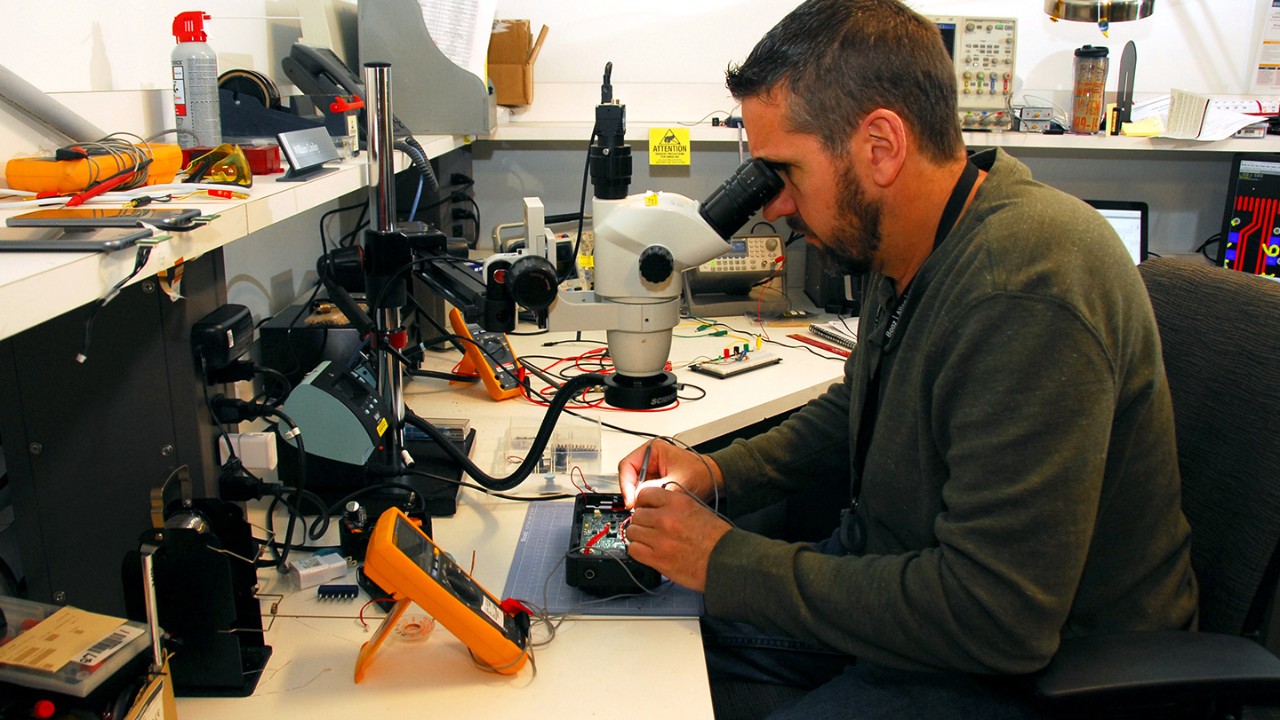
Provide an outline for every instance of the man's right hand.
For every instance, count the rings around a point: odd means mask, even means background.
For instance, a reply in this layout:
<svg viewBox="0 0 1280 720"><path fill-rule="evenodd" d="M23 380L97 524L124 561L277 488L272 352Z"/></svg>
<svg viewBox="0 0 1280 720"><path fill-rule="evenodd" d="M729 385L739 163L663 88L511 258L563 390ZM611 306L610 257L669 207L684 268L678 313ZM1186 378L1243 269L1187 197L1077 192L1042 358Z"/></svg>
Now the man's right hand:
<svg viewBox="0 0 1280 720"><path fill-rule="evenodd" d="M636 495L641 487L665 485L669 483L677 483L690 493L704 500L710 500L718 488L723 488L722 474L715 462L708 457L661 440L649 440L620 461L618 468L620 489L627 507L633 509ZM649 458L644 479L639 477L647 448L649 451Z"/></svg>

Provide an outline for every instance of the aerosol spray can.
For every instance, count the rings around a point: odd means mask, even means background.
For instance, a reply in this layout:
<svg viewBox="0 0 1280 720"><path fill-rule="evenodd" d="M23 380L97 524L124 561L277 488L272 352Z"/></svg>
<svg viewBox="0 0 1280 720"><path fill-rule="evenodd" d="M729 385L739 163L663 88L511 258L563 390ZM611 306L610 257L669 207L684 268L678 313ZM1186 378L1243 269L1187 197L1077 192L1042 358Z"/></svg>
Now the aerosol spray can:
<svg viewBox="0 0 1280 720"><path fill-rule="evenodd" d="M183 148L200 147L213 148L221 143L220 112L218 94L218 74L216 54L207 43L203 22L211 17L202 11L190 11L178 14L173 21L173 33L178 43L172 53L173 100L179 146Z"/></svg>

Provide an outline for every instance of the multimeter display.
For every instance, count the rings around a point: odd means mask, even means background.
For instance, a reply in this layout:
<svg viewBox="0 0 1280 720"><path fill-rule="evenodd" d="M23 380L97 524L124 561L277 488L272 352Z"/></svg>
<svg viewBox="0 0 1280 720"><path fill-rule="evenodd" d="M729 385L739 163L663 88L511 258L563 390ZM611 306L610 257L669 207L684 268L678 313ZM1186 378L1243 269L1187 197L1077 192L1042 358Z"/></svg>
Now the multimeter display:
<svg viewBox="0 0 1280 720"><path fill-rule="evenodd" d="M518 361L504 333L484 331L479 324L465 322L460 312L455 308L450 310L450 322L455 334L464 340L464 358L459 364L457 372L463 375L478 375L494 400L502 400L519 395L521 391L519 376L521 369Z"/></svg>

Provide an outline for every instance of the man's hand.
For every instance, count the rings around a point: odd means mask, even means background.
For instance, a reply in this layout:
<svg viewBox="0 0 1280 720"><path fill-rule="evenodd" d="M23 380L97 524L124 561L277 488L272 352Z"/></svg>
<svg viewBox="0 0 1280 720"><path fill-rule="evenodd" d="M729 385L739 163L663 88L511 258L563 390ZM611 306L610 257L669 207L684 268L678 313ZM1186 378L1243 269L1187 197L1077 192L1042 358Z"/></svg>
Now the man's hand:
<svg viewBox="0 0 1280 720"><path fill-rule="evenodd" d="M720 538L732 528L730 524L680 489L669 482L667 488L648 486L641 488L636 497L633 515L627 529L630 556L639 562L653 568L678 584L700 592L705 590L707 569L710 553Z"/></svg>
<svg viewBox="0 0 1280 720"><path fill-rule="evenodd" d="M719 487L723 487L723 480L718 466L711 459L690 450L683 449L662 440L655 439L649 441L632 452L620 462L618 467L620 489L627 507L634 508L638 490L644 487L661 487L668 482L676 482L696 496L708 501ZM646 477L639 477L643 470Z"/></svg>

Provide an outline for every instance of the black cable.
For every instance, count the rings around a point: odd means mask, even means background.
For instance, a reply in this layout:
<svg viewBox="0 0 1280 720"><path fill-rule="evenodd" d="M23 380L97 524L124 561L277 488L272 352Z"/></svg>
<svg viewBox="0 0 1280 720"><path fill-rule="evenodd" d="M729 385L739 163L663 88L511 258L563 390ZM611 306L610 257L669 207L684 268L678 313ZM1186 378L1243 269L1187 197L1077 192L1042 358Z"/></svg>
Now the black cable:
<svg viewBox="0 0 1280 720"><path fill-rule="evenodd" d="M682 397L677 394L678 399L684 402L692 402L703 399L707 396L707 390L699 386L688 383L679 383L677 386L677 393L686 388L691 388L699 391L701 394L695 397Z"/></svg>
<svg viewBox="0 0 1280 720"><path fill-rule="evenodd" d="M415 501L414 506L410 511L425 514L427 510L426 500L416 488L406 483L389 481L371 484L356 490L346 495L326 507L320 498L312 493L306 493L313 496L321 512L311 524L308 531L308 537L313 540L319 540L327 531L331 516L338 514L349 502L372 492L391 489L406 490ZM410 473L414 474L427 475L427 473ZM396 474L402 474L398 469Z"/></svg>
<svg viewBox="0 0 1280 720"><path fill-rule="evenodd" d="M1220 243L1222 240L1222 233L1216 233L1205 240L1194 250L1199 253L1205 258L1216 264L1218 259L1209 255L1207 251L1208 247L1216 243Z"/></svg>
<svg viewBox="0 0 1280 720"><path fill-rule="evenodd" d="M577 221L577 234L574 245L572 256L574 260L570 267L576 266L576 259L579 253L584 227L587 192L591 154L591 148L598 136L598 127L593 127L587 150L587 155L584 166L580 197L580 203ZM566 276L558 279L561 283L568 279L567 273Z"/></svg>
<svg viewBox="0 0 1280 720"><path fill-rule="evenodd" d="M440 188L439 183L425 151L412 135L404 138L397 138L393 143L394 148L403 152L410 158L412 164L426 183L431 192L438 192Z"/></svg>
<svg viewBox="0 0 1280 720"><path fill-rule="evenodd" d="M297 463L297 475L294 485L294 495L299 498L304 497L306 476L306 454L305 445L300 429L290 416L277 408L263 405L258 405L253 408L261 417L273 417L289 426L291 431L283 438L287 440L293 439L298 454ZM288 539L292 538L296 518L294 514L290 512L290 518L286 531L286 542L277 560L277 569L282 573L287 570L286 564L289 552L289 546Z"/></svg>
<svg viewBox="0 0 1280 720"><path fill-rule="evenodd" d="M138 275L149 259L153 246L152 244L139 244L136 251L134 267L130 273L116 284L105 296L95 301L91 307L84 326L84 337L82 350L76 357L76 361L82 364L87 360L89 348L91 342L93 321L100 310L120 293L123 287L133 278Z"/></svg>
<svg viewBox="0 0 1280 720"><path fill-rule="evenodd" d="M305 536L302 541L295 543L291 542L291 537L285 537L283 542L275 540L274 516L276 504L283 504L290 519L290 528L295 520L305 517L304 511L285 496L288 490L274 486L268 489L273 499L267 508L266 515L265 528L269 536L266 544L276 559L266 562L254 564L260 567L275 567L282 572L287 570L284 559L290 549L303 551L315 549L306 545ZM323 510L323 504L310 493L305 493L301 496Z"/></svg>
<svg viewBox="0 0 1280 720"><path fill-rule="evenodd" d="M544 218L547 225L556 225L562 223L578 221L584 219L584 215L581 211L577 213L566 213L547 215Z"/></svg>
<svg viewBox="0 0 1280 720"><path fill-rule="evenodd" d="M429 344L424 337L419 336L415 357L424 355L427 347L436 345L441 342L450 341L454 348L460 352L465 351L459 342L450 339L454 337L453 333L434 317L428 309L424 307L417 297L410 293L408 297L409 301L414 307L417 318L424 319L435 328L440 335Z"/></svg>
<svg viewBox="0 0 1280 720"><path fill-rule="evenodd" d="M478 483L491 490L504 491L514 488L526 479L535 468L551 436L556 420L570 399L582 390L604 384L605 376L597 374L586 374L572 379L560 387L550 403L537 433L522 463L510 474L503 478L494 478L479 468L465 453L460 450L437 428L406 408L405 422L421 430L429 436Z"/></svg>
<svg viewBox="0 0 1280 720"><path fill-rule="evenodd" d="M367 215L368 211L368 205L364 203L361 207L361 212L357 219L356 223L352 230L346 233L339 238L338 245L344 247L350 246L355 240L358 234L363 230L368 227Z"/></svg>
<svg viewBox="0 0 1280 720"><path fill-rule="evenodd" d="M660 436L658 434L629 429L594 418L589 418L566 408L563 412L572 416L600 424L602 427L643 438L655 438ZM522 362L523 366L533 374L546 382L553 387L560 388L562 384L557 382L542 369L531 365L526 362ZM543 394L534 390L527 383L524 387L544 401L548 400ZM540 356L523 356L522 361L532 357Z"/></svg>
<svg viewBox="0 0 1280 720"><path fill-rule="evenodd" d="M292 390L292 385L284 374L277 370L271 368L255 365L253 368L255 374L259 374L276 381L281 391L274 399L273 397L274 402L267 402L267 404L279 406L278 405L284 402ZM266 391L265 382L263 392L264 398L270 398Z"/></svg>
<svg viewBox="0 0 1280 720"><path fill-rule="evenodd" d="M329 250L327 240L326 226L328 218L341 213L356 209L367 210L367 203L362 203L336 208L323 213L319 221L319 232L322 245L322 253L328 254ZM358 219L357 224L360 224Z"/></svg>
<svg viewBox="0 0 1280 720"><path fill-rule="evenodd" d="M474 249L478 243L479 238L482 233L481 216L480 207L473 196L468 196L468 199L474 210L474 217L476 229L476 242L470 245Z"/></svg>

